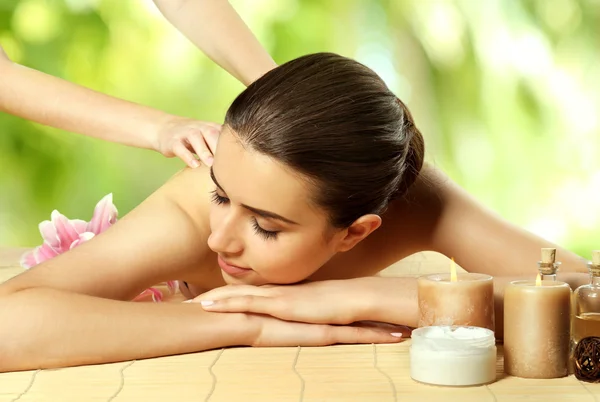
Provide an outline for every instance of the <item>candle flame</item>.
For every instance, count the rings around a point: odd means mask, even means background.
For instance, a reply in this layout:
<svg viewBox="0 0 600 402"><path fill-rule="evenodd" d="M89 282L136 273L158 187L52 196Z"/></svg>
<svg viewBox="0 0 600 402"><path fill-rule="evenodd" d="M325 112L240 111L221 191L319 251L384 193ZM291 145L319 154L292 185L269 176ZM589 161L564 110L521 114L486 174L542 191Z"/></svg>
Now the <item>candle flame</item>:
<svg viewBox="0 0 600 402"><path fill-rule="evenodd" d="M457 280L457 276L455 262L453 256L451 259L451 282L456 282Z"/></svg>
<svg viewBox="0 0 600 402"><path fill-rule="evenodd" d="M541 276L538 272L536 279L536 286L541 286L542 284Z"/></svg>

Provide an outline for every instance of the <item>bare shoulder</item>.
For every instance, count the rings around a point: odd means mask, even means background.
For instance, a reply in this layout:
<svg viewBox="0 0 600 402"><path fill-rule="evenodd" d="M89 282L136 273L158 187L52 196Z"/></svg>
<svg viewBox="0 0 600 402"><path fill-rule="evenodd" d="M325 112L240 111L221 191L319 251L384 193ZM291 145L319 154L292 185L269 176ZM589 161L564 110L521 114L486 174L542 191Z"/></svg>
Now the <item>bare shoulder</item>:
<svg viewBox="0 0 600 402"><path fill-rule="evenodd" d="M197 222L199 226L204 226L207 222L208 213L210 206L210 193L214 189L214 185L210 177L209 170L206 166L202 166L194 169L186 168L180 171L173 176L158 190L168 199L188 215L192 221Z"/></svg>
<svg viewBox="0 0 600 402"><path fill-rule="evenodd" d="M10 280L0 286L0 295L34 287L44 287L63 290L100 297L126 300L130 299L146 288L160 282L179 279L197 266L209 252L206 243L209 234L208 211L209 203L207 173L199 168L192 171L185 170L175 175L146 199L141 204L106 231L87 242L67 252L41 264Z"/></svg>

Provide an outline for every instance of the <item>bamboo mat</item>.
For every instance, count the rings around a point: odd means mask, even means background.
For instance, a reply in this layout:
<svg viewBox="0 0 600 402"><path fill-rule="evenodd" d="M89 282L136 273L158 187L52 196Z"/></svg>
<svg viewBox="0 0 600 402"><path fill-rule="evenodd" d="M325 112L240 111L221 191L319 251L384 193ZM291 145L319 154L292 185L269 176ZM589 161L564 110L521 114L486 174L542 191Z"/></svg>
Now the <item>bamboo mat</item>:
<svg viewBox="0 0 600 402"><path fill-rule="evenodd" d="M409 376L409 341L392 345L349 345L313 348L233 348L176 356L138 361L52 370L43 370L0 374L0 402L19 401L78 401L199 401L222 402L253 401L388 401L443 402L546 401L600 402L600 386L580 382L572 376L551 380L526 380L506 376L503 372L502 347L498 348L498 381L488 386L461 388L441 388L416 383ZM419 253L392 266L382 273L383 276L412 276L449 270L448 260L437 253ZM0 283L19 273L18 258L25 249L0 249Z"/></svg>

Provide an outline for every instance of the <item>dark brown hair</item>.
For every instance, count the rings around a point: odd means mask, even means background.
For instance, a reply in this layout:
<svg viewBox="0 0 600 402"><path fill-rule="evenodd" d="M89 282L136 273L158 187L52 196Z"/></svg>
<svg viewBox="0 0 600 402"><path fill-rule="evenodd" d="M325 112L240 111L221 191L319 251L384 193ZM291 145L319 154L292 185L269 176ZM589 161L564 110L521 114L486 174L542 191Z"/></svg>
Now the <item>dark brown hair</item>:
<svg viewBox="0 0 600 402"><path fill-rule="evenodd" d="M226 114L225 122L236 134L245 147L269 156L300 173L317 187L314 202L330 213L331 223L337 227L348 227L360 216L371 213L382 214L392 198L404 194L416 179L423 165L424 141L407 108L388 88L378 75L358 62L332 53L317 53L298 58L275 68L253 83L236 98Z"/></svg>

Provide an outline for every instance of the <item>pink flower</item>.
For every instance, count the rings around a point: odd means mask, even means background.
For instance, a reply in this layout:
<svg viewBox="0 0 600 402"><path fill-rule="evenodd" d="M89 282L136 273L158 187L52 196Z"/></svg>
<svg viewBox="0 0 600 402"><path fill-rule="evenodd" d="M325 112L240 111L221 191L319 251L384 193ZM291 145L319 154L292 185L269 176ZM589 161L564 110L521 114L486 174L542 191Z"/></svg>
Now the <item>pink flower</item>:
<svg viewBox="0 0 600 402"><path fill-rule="evenodd" d="M87 225L87 231L92 233L99 234L103 232L115 223L116 223L118 214L117 209L113 203L112 193L105 196L95 207L92 219Z"/></svg>
<svg viewBox="0 0 600 402"><path fill-rule="evenodd" d="M37 247L33 250L24 254L21 259L21 266L25 268L30 268L55 256L71 249L91 239L105 230L117 221L118 212L112 201L112 194L108 194L99 201L95 208L92 219L89 223L78 219L70 220L55 209L51 214L51 221L45 220L39 224L39 230L43 239L42 245Z"/></svg>
<svg viewBox="0 0 600 402"><path fill-rule="evenodd" d="M117 222L118 211L113 202L112 193L102 198L95 207L92 218L89 223L78 219L70 220L55 209L51 214L51 220L45 220L39 224L39 230L43 239L43 244L26 253L22 256L20 263L22 267L28 269L52 258L90 240L97 235L103 232ZM156 302L163 301L163 295L161 291L155 288L148 288L133 300L141 300L150 298ZM174 294L179 286L175 280L165 283L170 294Z"/></svg>
<svg viewBox="0 0 600 402"><path fill-rule="evenodd" d="M132 300L135 301L147 301L151 300L155 302L160 302L164 300L164 295L162 291L155 287L152 287L145 290ZM169 281L165 283L167 288L169 295L175 294L178 288L178 281Z"/></svg>

